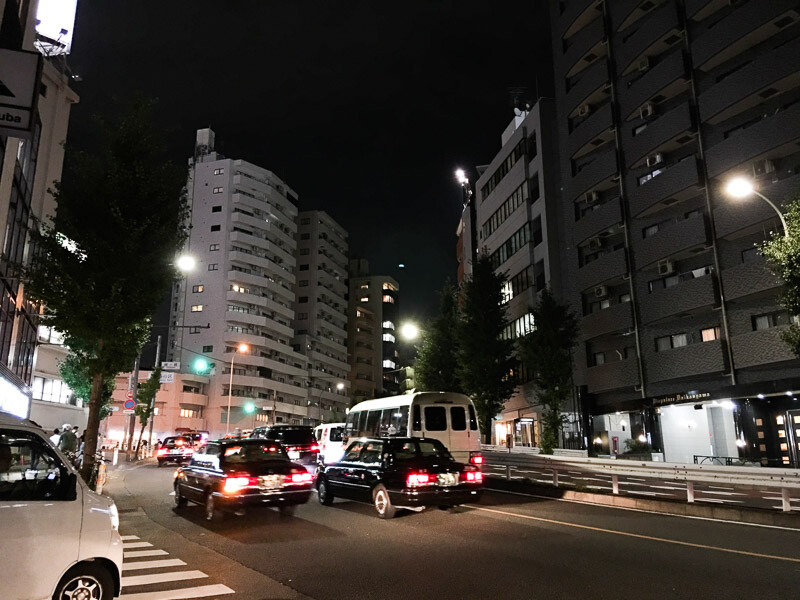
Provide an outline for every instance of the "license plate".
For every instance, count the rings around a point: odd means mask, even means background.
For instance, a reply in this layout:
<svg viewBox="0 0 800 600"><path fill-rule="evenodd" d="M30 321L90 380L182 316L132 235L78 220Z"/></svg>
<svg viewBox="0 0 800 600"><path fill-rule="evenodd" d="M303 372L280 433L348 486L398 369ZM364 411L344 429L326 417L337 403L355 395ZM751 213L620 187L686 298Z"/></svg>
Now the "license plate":
<svg viewBox="0 0 800 600"><path fill-rule="evenodd" d="M296 460L300 458L300 452L298 451L289 451L288 453L288 457L292 460Z"/></svg>
<svg viewBox="0 0 800 600"><path fill-rule="evenodd" d="M280 488L282 485L283 475L269 475L259 477L259 485L260 489L265 490L272 490Z"/></svg>
<svg viewBox="0 0 800 600"><path fill-rule="evenodd" d="M438 475L438 484L441 486L452 486L458 484L458 473L444 473Z"/></svg>

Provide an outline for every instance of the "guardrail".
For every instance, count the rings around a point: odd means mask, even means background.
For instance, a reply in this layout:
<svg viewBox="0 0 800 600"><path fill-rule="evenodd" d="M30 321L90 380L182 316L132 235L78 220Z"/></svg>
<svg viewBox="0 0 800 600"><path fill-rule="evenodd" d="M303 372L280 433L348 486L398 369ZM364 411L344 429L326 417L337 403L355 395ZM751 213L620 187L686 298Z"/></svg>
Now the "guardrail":
<svg viewBox="0 0 800 600"><path fill-rule="evenodd" d="M484 465L506 466L506 478L511 479L511 467L531 467L552 472L553 485L559 487L559 472L580 468L586 472L611 475L612 494L619 494L619 476L643 477L685 483L687 503L695 502L694 483L721 483L752 488L759 487L781 489L781 507L784 512L790 512L790 490L800 490L800 470L763 467L752 467L722 466L711 464L689 464L654 462L621 461L606 459L560 456L552 456L530 453L484 450Z"/></svg>

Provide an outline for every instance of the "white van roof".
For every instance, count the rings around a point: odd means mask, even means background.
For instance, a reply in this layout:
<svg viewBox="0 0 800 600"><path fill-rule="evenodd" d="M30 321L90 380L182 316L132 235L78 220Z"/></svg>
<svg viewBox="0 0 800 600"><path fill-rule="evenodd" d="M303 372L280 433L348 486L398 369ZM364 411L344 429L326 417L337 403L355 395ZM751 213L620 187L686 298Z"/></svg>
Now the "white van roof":
<svg viewBox="0 0 800 600"><path fill-rule="evenodd" d="M401 406L410 406L415 400L419 400L431 402L441 401L446 402L455 402L469 404L471 401L468 396L459 393L447 392L417 392L412 394L408 394L364 401L353 407L350 412L358 412L366 410L376 410Z"/></svg>

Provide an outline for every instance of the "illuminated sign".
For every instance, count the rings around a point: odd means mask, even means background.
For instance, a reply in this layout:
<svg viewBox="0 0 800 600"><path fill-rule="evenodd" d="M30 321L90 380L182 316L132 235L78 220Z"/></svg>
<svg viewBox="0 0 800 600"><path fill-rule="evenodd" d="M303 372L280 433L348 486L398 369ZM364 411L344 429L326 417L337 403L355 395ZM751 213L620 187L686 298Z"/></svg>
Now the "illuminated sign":
<svg viewBox="0 0 800 600"><path fill-rule="evenodd" d="M28 395L24 394L14 385L4 378L0 377L0 410L12 414L21 418L27 418L29 414L30 398Z"/></svg>
<svg viewBox="0 0 800 600"><path fill-rule="evenodd" d="M39 41L43 48L43 52L49 55L68 54L71 50L77 5L77 0L39 0L37 14L36 33L48 39Z"/></svg>
<svg viewBox="0 0 800 600"><path fill-rule="evenodd" d="M661 397L653 398L653 406L661 406L678 403L686 403L701 400L706 400L711 398L711 394L707 392L701 392L694 391L683 394L675 394Z"/></svg>
<svg viewBox="0 0 800 600"><path fill-rule="evenodd" d="M41 67L42 57L37 52L17 51L6 49L0 49L0 134L9 135L16 137L30 137L33 127L39 93L38 88L41 75Z"/></svg>

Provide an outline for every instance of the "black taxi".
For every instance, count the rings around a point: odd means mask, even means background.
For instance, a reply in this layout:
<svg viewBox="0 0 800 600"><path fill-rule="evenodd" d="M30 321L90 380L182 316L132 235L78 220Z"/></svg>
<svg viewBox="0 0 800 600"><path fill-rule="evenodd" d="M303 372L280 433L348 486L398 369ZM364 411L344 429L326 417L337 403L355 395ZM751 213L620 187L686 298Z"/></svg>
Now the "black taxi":
<svg viewBox="0 0 800 600"><path fill-rule="evenodd" d="M219 510L229 510L240 513L246 508L260 506L277 506L283 515L292 515L296 505L308 502L312 487L312 475L301 465L291 461L282 445L270 440L244 439L225 439L211 442L196 451L188 465L180 468L175 473L174 485L175 505L179 510L189 501L204 505L206 519L211 520Z"/></svg>
<svg viewBox="0 0 800 600"><path fill-rule="evenodd" d="M399 437L385 438L361 438L350 442L340 462L321 466L316 477L316 486L320 503L329 506L336 497L372 503L379 517L392 519L398 508L436 506L443 509L479 500L482 492L483 476L478 467L456 462L442 443L435 439Z"/></svg>

